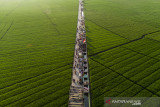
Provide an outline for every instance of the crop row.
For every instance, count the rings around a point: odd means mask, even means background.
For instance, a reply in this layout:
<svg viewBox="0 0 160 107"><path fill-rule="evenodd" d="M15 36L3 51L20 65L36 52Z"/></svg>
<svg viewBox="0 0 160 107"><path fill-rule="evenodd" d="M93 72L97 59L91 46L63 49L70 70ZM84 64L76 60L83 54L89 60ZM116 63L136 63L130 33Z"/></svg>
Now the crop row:
<svg viewBox="0 0 160 107"><path fill-rule="evenodd" d="M41 79L43 79L50 76L54 76L55 74L55 80L56 78L56 77L60 77L59 73L60 75L62 71L63 74L63 71L71 67L71 65L66 65L68 66L65 66L55 70L54 69L52 70L48 70L48 72L46 72L40 75L33 78L27 79L29 80L18 82L20 83L13 84L13 85L9 87L10 86L6 87L1 87L4 88L0 90L0 93L3 94L17 88L22 86L25 85L29 84L30 83L35 82Z"/></svg>
<svg viewBox="0 0 160 107"><path fill-rule="evenodd" d="M8 88L8 90L7 93L3 93L0 98L1 100L0 104L4 105L3 106L9 103L12 103L18 101L19 105L20 104L19 100L28 96L30 99L30 95L34 96L35 92L36 93L39 95L45 95L43 94L39 94L36 92L41 92L41 90L46 90L46 89L53 93L55 89L55 91L57 91L61 89L61 87L64 87L68 85L69 88L70 80L71 73L67 73L71 70L69 69L67 70L66 70L56 73L56 71L52 72L51 71L43 75L38 76L28 80L18 83L18 81L14 82L19 84L17 88L17 86L16 84L11 86L12 87L6 87L7 89L2 89L4 90L3 92L7 90ZM57 84L57 83L61 83L62 84ZM49 75L51 76L46 76ZM33 97L32 99L34 100ZM24 98L23 100L25 100ZM52 88L49 88L50 87ZM54 87L56 88L53 88Z"/></svg>
<svg viewBox="0 0 160 107"><path fill-rule="evenodd" d="M113 97L117 96L122 97L122 96L126 97L137 96L159 96L160 94L158 93L160 88L160 85L158 85L159 78L160 64L159 60L155 57L151 57L150 54L158 49L158 44L160 43L151 43L154 42L147 39L143 40L138 41L119 47L115 48L91 57L89 61L90 61L90 67L91 67L90 71L91 77L90 76L91 81L92 102L95 107L103 105L104 96L105 97ZM97 67L93 68L95 64ZM155 84L157 86L154 88ZM144 42L139 42L142 41Z"/></svg>
<svg viewBox="0 0 160 107"><path fill-rule="evenodd" d="M1 0L0 3L0 38L6 32L5 36L0 42L0 93L0 106L13 107L18 107L27 106L31 107L50 106L59 106L66 107L68 103L69 90L71 77L73 56L77 19L78 1L72 0L65 0L67 1L59 0L30 0L32 1L18 0L10 1ZM8 31L7 30L11 23L12 22L14 23Z"/></svg>
<svg viewBox="0 0 160 107"><path fill-rule="evenodd" d="M105 50L108 48L108 49L114 46L122 44L127 42L128 40L116 35L111 32L104 29L90 22L86 21L86 24L89 26L93 26L91 27L87 27L86 30L88 31L87 34L88 35L90 36L87 36L88 45L89 55L91 55L97 52Z"/></svg>
<svg viewBox="0 0 160 107"><path fill-rule="evenodd" d="M122 97L123 96L127 97L136 96L141 96L143 93L143 96L150 96L154 93L152 93L147 90L145 90L142 88L145 87L150 90L154 90L153 86L155 86L152 84L157 84L156 90L158 91L159 89L159 84L158 86L157 81L159 81L159 77L158 72L160 71L154 71L153 68L149 68L151 69L143 72L146 72L152 74L148 76L148 74L144 75L144 73L141 75L132 76L135 77L139 77L144 79L137 80L137 82L139 89L138 88L136 92L135 86L134 88L133 88L133 84L135 83L131 82L135 80L131 80L132 78L129 80L121 76L115 72L111 71L107 69L103 70L98 70L96 71L105 75L101 76L103 75L98 75L98 73L94 75L91 75L91 79L92 83L91 82L92 90L92 96L93 100L92 100L95 106L100 106L96 104L98 104L98 101L102 106L104 98L105 97L109 97L118 96ZM135 89L134 90L133 93L130 89ZM150 70L153 70L154 72L153 74ZM158 92L152 91L153 92L156 94ZM131 92L130 93L132 94L125 94L127 93ZM152 88L147 88L150 87L151 87L152 85ZM159 65L158 62L157 65ZM92 71L93 70L89 71L92 72ZM143 87L141 87L142 84ZM157 66L152 66L155 67ZM100 66L102 66L101 64ZM145 76L142 76L143 75ZM92 79L93 78L95 79ZM153 78L155 79L152 79Z"/></svg>
<svg viewBox="0 0 160 107"><path fill-rule="evenodd" d="M101 1L93 0L92 2L90 1L86 1L86 6L85 4L86 10L86 18L91 21L95 23L99 26L101 26L112 31L113 32L118 34L129 39L135 39L140 37L145 34L147 34L151 32L159 30L159 28L158 30L160 24L159 21L159 4L157 3L153 3L153 1L149 1L145 2L145 0L140 1L136 0L129 3L128 2L127 0L115 1L107 1L99 0ZM149 10L147 7L150 6L153 10ZM155 9L154 13L153 12ZM151 5L152 3L152 7Z"/></svg>

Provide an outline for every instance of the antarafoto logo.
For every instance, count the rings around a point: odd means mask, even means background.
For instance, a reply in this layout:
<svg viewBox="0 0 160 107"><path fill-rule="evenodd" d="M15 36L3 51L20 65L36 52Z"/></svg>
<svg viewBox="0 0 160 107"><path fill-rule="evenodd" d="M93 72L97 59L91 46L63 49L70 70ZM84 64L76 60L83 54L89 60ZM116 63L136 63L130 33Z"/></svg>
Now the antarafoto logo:
<svg viewBox="0 0 160 107"><path fill-rule="evenodd" d="M110 100L111 102L111 99L110 99L106 101L106 103L111 104Z"/></svg>

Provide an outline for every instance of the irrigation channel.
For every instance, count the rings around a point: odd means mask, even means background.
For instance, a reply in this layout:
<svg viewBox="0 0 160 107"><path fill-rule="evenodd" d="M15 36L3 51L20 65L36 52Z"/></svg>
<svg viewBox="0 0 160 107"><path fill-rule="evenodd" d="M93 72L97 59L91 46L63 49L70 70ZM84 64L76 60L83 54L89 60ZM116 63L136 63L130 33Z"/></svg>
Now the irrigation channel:
<svg viewBox="0 0 160 107"><path fill-rule="evenodd" d="M69 97L68 107L89 107L91 106L90 99L90 89L89 80L88 63L87 50L86 35L84 19L84 13L83 4L83 0L79 0L78 18L77 26L77 30L75 46L74 58L72 74L71 84L70 88Z"/></svg>

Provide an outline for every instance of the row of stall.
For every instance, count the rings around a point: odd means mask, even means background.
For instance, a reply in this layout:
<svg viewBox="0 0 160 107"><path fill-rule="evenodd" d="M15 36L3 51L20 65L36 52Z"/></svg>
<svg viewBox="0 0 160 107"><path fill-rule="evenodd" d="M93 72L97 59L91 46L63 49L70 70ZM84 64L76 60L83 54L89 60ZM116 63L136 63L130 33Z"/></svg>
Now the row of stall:
<svg viewBox="0 0 160 107"><path fill-rule="evenodd" d="M69 107L89 107L89 100L88 96L89 92L89 81L88 64L87 51L86 34L84 19L83 2L82 0L79 0L79 10L78 19L77 30L75 46L74 62L73 65L72 80L71 89L70 87L70 92ZM74 89L76 93L74 93L73 89ZM72 97L75 96L76 94L76 97ZM82 91L77 91L80 90Z"/></svg>

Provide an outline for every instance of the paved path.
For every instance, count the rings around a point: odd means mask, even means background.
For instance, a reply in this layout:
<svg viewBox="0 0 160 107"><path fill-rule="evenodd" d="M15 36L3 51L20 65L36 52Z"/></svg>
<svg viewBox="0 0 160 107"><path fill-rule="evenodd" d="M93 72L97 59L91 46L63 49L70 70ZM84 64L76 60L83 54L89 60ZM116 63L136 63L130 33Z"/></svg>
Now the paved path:
<svg viewBox="0 0 160 107"><path fill-rule="evenodd" d="M89 81L88 64L87 50L86 35L84 19L83 5L83 1L81 0L79 0L78 20L77 27L76 41L75 46L74 60L73 64L72 77L70 90L69 101L69 107L88 107L90 106L90 102Z"/></svg>

